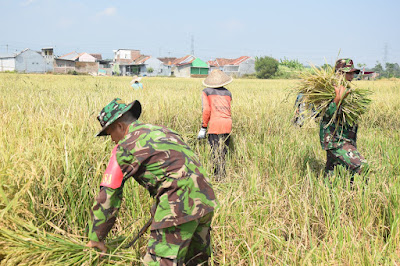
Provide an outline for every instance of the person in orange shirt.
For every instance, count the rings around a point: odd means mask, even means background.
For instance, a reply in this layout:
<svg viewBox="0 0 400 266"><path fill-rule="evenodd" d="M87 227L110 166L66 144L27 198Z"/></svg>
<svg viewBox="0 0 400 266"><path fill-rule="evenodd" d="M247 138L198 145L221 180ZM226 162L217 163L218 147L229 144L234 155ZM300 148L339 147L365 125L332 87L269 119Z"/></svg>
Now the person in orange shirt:
<svg viewBox="0 0 400 266"><path fill-rule="evenodd" d="M202 127L198 134L198 139L204 139L208 129L208 141L211 147L214 172L215 178L218 180L225 175L225 156L228 150L230 139L230 134L232 129L231 106L232 96L231 92L224 87L233 81L234 79L218 69L214 69L203 82L203 84L206 88L202 92L202 107L203 111L202 118Z"/></svg>

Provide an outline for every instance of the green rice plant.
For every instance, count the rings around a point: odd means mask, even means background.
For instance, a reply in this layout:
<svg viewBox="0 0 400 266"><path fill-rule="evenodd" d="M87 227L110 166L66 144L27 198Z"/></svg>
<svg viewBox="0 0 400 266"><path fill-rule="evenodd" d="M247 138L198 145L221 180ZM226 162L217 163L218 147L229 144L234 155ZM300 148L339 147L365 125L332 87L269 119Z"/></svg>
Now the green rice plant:
<svg viewBox="0 0 400 266"><path fill-rule="evenodd" d="M335 123L336 126L348 124L352 126L360 119L361 115L366 112L371 100L367 97L371 94L370 90L357 88L350 82L345 79L345 75L336 73L333 67L329 66L322 68L318 68L313 65L311 65L313 71L308 72L304 72L300 75L302 79L294 91L303 95L303 102L305 105L305 109L312 111L316 111L314 117L318 115L323 116L332 100L335 98L335 87L344 86L347 90L348 95L344 94L338 103L338 107L328 125Z"/></svg>

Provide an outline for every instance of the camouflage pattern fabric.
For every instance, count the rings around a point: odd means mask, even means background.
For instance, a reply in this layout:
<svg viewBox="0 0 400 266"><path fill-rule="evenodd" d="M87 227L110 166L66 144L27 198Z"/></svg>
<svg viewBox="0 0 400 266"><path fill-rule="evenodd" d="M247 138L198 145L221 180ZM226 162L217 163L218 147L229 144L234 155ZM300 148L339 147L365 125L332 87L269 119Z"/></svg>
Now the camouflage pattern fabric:
<svg viewBox="0 0 400 266"><path fill-rule="evenodd" d="M349 59L350 58L346 58L344 59L338 59L335 64L335 70L337 71L339 70L343 72L355 72L357 75L360 71L361 70L354 68L354 65L353 60Z"/></svg>
<svg viewBox="0 0 400 266"><path fill-rule="evenodd" d="M327 150L327 159L325 171L328 174L333 174L334 169L337 165L341 165L350 170L353 174L357 173L363 175L367 172L369 168L367 162L363 156L359 153L355 146L348 143L345 143L341 148L335 149Z"/></svg>
<svg viewBox="0 0 400 266"><path fill-rule="evenodd" d="M118 163L124 175L122 187L117 189L102 188L93 208L93 220L90 224L89 239L96 241L104 239L114 223L121 201L122 190L124 182L131 177L148 190L151 196L156 198L158 203L154 215L154 219L151 225L151 230L166 228L186 223L200 218L213 211L218 205L214 192L205 172L195 154L176 132L164 127L146 124L136 121L129 126L128 132L124 139L120 141L116 155Z"/></svg>
<svg viewBox="0 0 400 266"><path fill-rule="evenodd" d="M113 100L101 110L97 118L100 123L102 127L101 131L96 136L102 136L107 135L105 129L109 126L126 112L131 111L135 118L139 118L141 113L141 105L139 101L135 101L130 104L125 104L120 98L116 98Z"/></svg>
<svg viewBox="0 0 400 266"><path fill-rule="evenodd" d="M122 198L122 188L114 189L109 188L105 187L101 187L100 191L97 197L90 213L91 215L91 219L89 222L89 239L98 242L104 240L107 234L111 229L114 224L121 204Z"/></svg>
<svg viewBox="0 0 400 266"><path fill-rule="evenodd" d="M150 238L148 245L147 252L144 258L145 265L199 265L203 264L206 265L211 254L210 235L213 212L212 212L203 217L177 226L175 226L151 231Z"/></svg>
<svg viewBox="0 0 400 266"><path fill-rule="evenodd" d="M337 109L337 105L332 101L328 107L321 121L320 126L320 142L323 149L325 150L341 148L345 143L349 143L355 147L356 147L357 135L358 126L356 125L351 127L348 125L340 125L339 124L337 128L335 121L328 126L329 122Z"/></svg>

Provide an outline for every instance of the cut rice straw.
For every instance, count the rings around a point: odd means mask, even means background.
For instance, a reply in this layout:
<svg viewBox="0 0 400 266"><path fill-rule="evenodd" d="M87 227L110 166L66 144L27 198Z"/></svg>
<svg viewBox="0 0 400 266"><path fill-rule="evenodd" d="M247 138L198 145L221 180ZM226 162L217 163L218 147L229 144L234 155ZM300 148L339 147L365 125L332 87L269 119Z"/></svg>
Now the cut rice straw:
<svg viewBox="0 0 400 266"><path fill-rule="evenodd" d="M352 126L356 124L360 118L362 114L366 112L371 100L367 97L372 93L368 90L355 87L354 84L346 80L344 75L336 73L334 68L330 66L323 68L318 68L311 64L312 71L300 74L302 79L299 84L295 89L295 93L303 95L302 102L304 104L306 111L313 111L314 115L308 118L322 117L325 113L330 103L335 97L335 87L340 86L347 87L348 95L340 100L337 109L328 124L328 126L334 122L337 126L335 127L348 125Z"/></svg>

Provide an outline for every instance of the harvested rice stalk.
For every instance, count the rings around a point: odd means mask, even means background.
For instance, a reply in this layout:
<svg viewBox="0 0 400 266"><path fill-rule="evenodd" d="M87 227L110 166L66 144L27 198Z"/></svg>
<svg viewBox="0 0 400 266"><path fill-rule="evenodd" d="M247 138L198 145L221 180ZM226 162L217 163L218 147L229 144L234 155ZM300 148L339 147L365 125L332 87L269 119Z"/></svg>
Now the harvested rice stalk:
<svg viewBox="0 0 400 266"><path fill-rule="evenodd" d="M313 65L311 65L313 71L300 74L302 79L299 85L295 88L295 92L303 95L303 102L307 111L313 111L315 115L313 117L318 116L322 117L325 113L330 103L335 98L335 86L343 86L347 88L349 92L347 97L341 99L339 103L336 111L328 125L334 123L338 126L347 124L351 126L355 125L362 114L366 112L368 106L371 100L367 97L372 93L369 90L357 88L350 82L346 80L344 75L336 73L333 67L322 68L318 68Z"/></svg>
<svg viewBox="0 0 400 266"><path fill-rule="evenodd" d="M0 248L2 256L1 265L103 265L101 264L123 265L135 263L139 263L132 251L133 250L120 250L121 243L115 248L109 245L109 251L100 259L100 252L85 246L86 239L78 236L70 235L62 235L48 232L41 228L34 225L29 221L16 217L8 217L8 223L13 225L12 229L3 223L0 227Z"/></svg>

